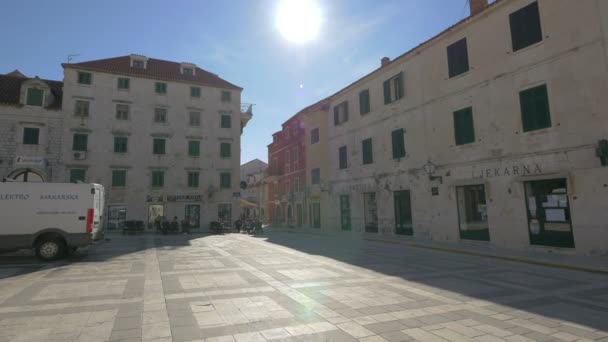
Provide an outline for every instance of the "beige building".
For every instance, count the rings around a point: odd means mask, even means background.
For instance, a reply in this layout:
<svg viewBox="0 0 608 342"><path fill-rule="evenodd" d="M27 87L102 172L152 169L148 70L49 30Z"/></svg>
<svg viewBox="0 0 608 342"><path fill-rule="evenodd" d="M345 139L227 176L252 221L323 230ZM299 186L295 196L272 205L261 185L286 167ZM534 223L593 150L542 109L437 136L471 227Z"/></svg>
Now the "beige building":
<svg viewBox="0 0 608 342"><path fill-rule="evenodd" d="M258 159L254 159L242 165L240 169L241 189L241 212L243 217L252 219L257 218L264 221L266 218L265 206L267 199L267 189L264 180L268 168L268 164Z"/></svg>
<svg viewBox="0 0 608 342"><path fill-rule="evenodd" d="M308 204L308 227L328 229L328 212L327 207L329 196L328 197L329 183L328 152L328 122L330 103L329 99L324 99L304 112L302 119L305 132L304 137L306 169L306 186L305 191Z"/></svg>
<svg viewBox="0 0 608 342"><path fill-rule="evenodd" d="M63 181L83 181L103 184L107 190L107 227L119 228L125 220L143 220L150 229L157 217L172 218L176 216L194 228L208 228L210 220L233 221L240 216L239 189L240 137L243 127L251 117L251 107L241 112L241 93L242 89L191 63L180 63L148 58L139 54L64 65L64 120L62 157L66 171L59 178Z"/></svg>
<svg viewBox="0 0 608 342"><path fill-rule="evenodd" d="M330 189L329 227L356 232L408 236L439 241L486 243L516 249L546 249L567 253L602 255L608 253L608 144L604 139L608 139L608 52L606 45L608 26L608 2L601 0L499 0L488 6L483 0L471 0L473 15L393 60L384 57L379 68L333 95L328 137Z"/></svg>
<svg viewBox="0 0 608 342"><path fill-rule="evenodd" d="M58 174L61 168L61 155L60 151L62 131L62 81L44 80L37 77L29 78L16 70L8 74L0 76L0 179L8 178L19 181L39 182L50 181Z"/></svg>

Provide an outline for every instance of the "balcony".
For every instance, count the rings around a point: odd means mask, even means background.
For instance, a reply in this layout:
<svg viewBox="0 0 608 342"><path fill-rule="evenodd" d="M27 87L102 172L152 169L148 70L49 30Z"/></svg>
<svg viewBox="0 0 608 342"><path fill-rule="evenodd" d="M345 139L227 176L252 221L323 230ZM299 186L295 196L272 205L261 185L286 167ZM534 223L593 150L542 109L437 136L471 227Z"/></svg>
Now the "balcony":
<svg viewBox="0 0 608 342"><path fill-rule="evenodd" d="M251 119L252 119L253 115L253 108L254 104L245 103L241 103L241 110L240 108L241 116L241 135L242 133L244 128Z"/></svg>

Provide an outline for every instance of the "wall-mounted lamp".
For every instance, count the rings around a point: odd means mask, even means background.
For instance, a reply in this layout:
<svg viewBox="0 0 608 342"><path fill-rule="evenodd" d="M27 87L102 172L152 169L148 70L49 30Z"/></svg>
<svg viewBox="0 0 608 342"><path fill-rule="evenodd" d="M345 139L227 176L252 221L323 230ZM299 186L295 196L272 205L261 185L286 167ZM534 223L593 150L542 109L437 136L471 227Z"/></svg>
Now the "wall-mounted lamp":
<svg viewBox="0 0 608 342"><path fill-rule="evenodd" d="M436 173L436 166L432 161L431 163L430 158L427 163L424 165L424 169L428 176L429 176L429 180L433 181L434 180L439 180L439 181L442 185L442 176L437 176L433 175Z"/></svg>

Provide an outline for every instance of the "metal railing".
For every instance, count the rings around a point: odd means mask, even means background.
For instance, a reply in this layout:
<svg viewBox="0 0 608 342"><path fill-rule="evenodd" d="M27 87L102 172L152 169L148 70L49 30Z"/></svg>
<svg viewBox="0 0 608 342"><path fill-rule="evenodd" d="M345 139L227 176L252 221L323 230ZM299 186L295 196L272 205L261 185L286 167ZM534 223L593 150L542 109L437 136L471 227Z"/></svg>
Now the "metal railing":
<svg viewBox="0 0 608 342"><path fill-rule="evenodd" d="M253 108L254 104L248 103L241 103L241 109L240 109L242 113L253 114Z"/></svg>

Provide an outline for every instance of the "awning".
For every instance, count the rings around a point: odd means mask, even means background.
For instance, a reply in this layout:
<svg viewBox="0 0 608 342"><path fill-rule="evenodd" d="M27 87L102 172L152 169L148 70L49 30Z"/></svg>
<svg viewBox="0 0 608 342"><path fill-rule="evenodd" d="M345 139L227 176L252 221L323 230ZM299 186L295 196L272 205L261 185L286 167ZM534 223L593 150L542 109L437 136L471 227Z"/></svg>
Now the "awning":
<svg viewBox="0 0 608 342"><path fill-rule="evenodd" d="M257 204L253 203L241 198L240 201L240 206L246 208L257 208L258 206Z"/></svg>

